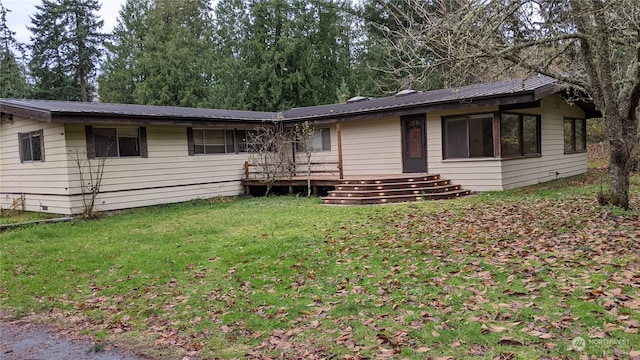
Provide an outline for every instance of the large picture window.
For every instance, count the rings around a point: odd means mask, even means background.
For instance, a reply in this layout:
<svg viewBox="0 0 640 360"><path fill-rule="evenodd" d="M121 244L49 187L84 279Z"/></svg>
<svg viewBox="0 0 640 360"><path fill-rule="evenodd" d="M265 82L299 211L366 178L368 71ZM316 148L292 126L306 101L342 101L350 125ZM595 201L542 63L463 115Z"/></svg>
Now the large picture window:
<svg viewBox="0 0 640 360"><path fill-rule="evenodd" d="M315 128L312 139L310 143L312 152L327 151L331 151L331 143L330 128ZM305 152L305 145L299 142L296 145L296 151L301 152Z"/></svg>
<svg viewBox="0 0 640 360"><path fill-rule="evenodd" d="M536 115L513 114L509 113L502 113L500 116L500 137L501 153L502 157L513 157L540 154L540 117Z"/></svg>
<svg viewBox="0 0 640 360"><path fill-rule="evenodd" d="M44 151L43 134L43 130L39 130L26 133L18 133L19 142L20 162L40 162L44 161Z"/></svg>
<svg viewBox="0 0 640 360"><path fill-rule="evenodd" d="M494 157L493 114L478 114L480 115L459 116L443 119L444 137L444 159L467 158Z"/></svg>
<svg viewBox="0 0 640 360"><path fill-rule="evenodd" d="M578 152L582 152L586 151L586 119L568 118L564 118L564 152L567 153Z"/></svg>
<svg viewBox="0 0 640 360"><path fill-rule="evenodd" d="M246 130L220 129L208 129L188 128L187 133L189 148L189 155L221 154L242 152L246 150L247 134Z"/></svg>
<svg viewBox="0 0 640 360"><path fill-rule="evenodd" d="M147 157L146 128L142 127L98 127L86 126L87 150L88 158L95 158L142 157Z"/></svg>
<svg viewBox="0 0 640 360"><path fill-rule="evenodd" d="M443 118L443 143L444 159L456 159L493 157L507 158L541 154L541 118L537 115L502 113L494 114L486 114L468 115Z"/></svg>

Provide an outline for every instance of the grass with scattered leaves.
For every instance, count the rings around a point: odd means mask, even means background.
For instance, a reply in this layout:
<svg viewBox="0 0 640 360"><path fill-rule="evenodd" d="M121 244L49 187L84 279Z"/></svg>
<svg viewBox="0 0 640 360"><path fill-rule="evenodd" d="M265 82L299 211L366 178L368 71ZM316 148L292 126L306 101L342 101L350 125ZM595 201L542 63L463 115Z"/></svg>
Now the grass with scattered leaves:
<svg viewBox="0 0 640 360"><path fill-rule="evenodd" d="M287 197L240 199L230 202L195 202L139 209L93 221L45 225L0 233L2 247L0 307L18 317L34 313L63 322L68 330L129 345L154 358L196 357L205 358L435 358L558 359L590 355L624 358L640 356L640 259L640 213L599 206L595 196L600 186L597 171L584 176L506 192L486 193L456 200L366 207L334 207L321 205L318 199ZM636 175L632 185L633 205L640 208L640 180ZM581 336L583 343L572 341Z"/></svg>

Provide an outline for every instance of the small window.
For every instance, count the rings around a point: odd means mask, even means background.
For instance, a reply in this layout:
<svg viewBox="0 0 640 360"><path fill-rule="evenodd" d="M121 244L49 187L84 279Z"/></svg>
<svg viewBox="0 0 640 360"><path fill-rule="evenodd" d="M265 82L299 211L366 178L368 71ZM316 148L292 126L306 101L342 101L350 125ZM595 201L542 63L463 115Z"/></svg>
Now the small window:
<svg viewBox="0 0 640 360"><path fill-rule="evenodd" d="M189 145L189 155L220 154L242 152L246 150L246 146L247 138L246 131L241 130L223 129L196 129L188 128L187 133Z"/></svg>
<svg viewBox="0 0 640 360"><path fill-rule="evenodd" d="M564 153L582 152L586 151L586 119L565 118L564 123Z"/></svg>
<svg viewBox="0 0 640 360"><path fill-rule="evenodd" d="M315 128L311 142L311 152L327 151L331 151L331 139L330 128ZM296 151L301 152L305 152L305 145L299 142L296 145Z"/></svg>
<svg viewBox="0 0 640 360"><path fill-rule="evenodd" d="M88 158L104 158L133 157L147 157L146 140L146 128L142 127L120 127L114 128L86 126L87 150Z"/></svg>
<svg viewBox="0 0 640 360"><path fill-rule="evenodd" d="M536 115L529 115L505 113L501 113L500 136L501 151L502 157L513 157L540 154L540 117Z"/></svg>
<svg viewBox="0 0 640 360"><path fill-rule="evenodd" d="M19 140L20 162L40 162L44 161L43 131L44 130L39 130L26 133L18 133Z"/></svg>

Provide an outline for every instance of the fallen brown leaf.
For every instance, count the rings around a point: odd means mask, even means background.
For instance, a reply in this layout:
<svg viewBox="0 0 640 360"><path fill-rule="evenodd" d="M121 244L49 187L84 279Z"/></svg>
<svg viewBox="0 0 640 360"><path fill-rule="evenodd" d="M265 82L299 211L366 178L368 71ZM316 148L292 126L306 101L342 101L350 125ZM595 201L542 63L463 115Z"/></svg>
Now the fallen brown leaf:
<svg viewBox="0 0 640 360"><path fill-rule="evenodd" d="M503 345L520 346L524 345L523 343L518 340L516 340L511 337L505 337L507 336L500 338L499 344Z"/></svg>

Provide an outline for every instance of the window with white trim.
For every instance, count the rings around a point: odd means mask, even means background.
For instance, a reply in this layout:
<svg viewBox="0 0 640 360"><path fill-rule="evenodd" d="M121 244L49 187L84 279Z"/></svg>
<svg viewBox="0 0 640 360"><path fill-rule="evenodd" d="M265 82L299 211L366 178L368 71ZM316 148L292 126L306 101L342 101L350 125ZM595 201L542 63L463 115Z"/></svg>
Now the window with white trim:
<svg viewBox="0 0 640 360"><path fill-rule="evenodd" d="M20 162L44 162L44 157L43 129L35 131L24 133L18 133L19 144Z"/></svg>

